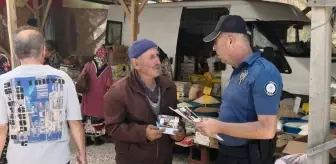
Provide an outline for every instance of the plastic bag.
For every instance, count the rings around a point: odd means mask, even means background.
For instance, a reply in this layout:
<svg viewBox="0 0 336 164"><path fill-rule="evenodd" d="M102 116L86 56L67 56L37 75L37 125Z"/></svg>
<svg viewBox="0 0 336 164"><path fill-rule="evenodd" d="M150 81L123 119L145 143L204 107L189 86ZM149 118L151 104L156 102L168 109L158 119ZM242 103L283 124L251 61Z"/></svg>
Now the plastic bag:
<svg viewBox="0 0 336 164"><path fill-rule="evenodd" d="M277 160L276 160L275 164L306 164L307 162L307 154L294 154L292 155L288 155L281 158Z"/></svg>

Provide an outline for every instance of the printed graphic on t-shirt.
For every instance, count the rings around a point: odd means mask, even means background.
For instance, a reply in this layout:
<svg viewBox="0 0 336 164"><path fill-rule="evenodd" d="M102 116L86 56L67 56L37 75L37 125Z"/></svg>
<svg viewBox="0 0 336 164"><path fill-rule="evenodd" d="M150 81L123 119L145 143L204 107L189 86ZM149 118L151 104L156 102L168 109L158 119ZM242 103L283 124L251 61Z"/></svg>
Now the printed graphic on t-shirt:
<svg viewBox="0 0 336 164"><path fill-rule="evenodd" d="M14 142L16 144L20 144L25 147L29 143L35 143L49 141L55 141L61 139L62 135L62 128L64 123L63 100L65 80L57 76L46 76L44 77L32 77L16 78L11 80L4 84L4 90L7 100L7 104L10 110L9 113L9 119L10 137Z"/></svg>

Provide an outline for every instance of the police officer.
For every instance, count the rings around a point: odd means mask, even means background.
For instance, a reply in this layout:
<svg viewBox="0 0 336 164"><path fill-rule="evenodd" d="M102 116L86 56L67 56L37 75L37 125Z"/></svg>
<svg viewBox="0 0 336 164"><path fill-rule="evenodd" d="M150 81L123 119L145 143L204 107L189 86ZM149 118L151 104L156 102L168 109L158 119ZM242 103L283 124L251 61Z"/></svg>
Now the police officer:
<svg viewBox="0 0 336 164"><path fill-rule="evenodd" d="M253 52L250 46L247 31L247 26L242 17L234 15L230 15L221 17L214 31L203 39L206 42L215 41L214 48L219 58L222 62L230 65L235 68L226 87L224 89L222 96L219 119L204 119L195 125L198 131L205 135L212 136L217 134L224 140L219 143L219 151L218 164L269 164L273 163L273 154L275 150L275 137L277 121L276 115L278 111L283 85L281 75L274 65L261 56L260 52Z"/></svg>

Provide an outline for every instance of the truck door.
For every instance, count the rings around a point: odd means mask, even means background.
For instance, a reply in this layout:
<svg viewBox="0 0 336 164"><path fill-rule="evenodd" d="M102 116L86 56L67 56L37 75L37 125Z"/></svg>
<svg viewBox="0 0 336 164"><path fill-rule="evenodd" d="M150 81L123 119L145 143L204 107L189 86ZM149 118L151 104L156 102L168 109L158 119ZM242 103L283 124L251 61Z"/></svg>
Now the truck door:
<svg viewBox="0 0 336 164"><path fill-rule="evenodd" d="M140 39L145 38L153 41L167 54L169 58L173 58L172 68L174 73L174 70L176 50L177 41L179 30L181 15L182 11L182 7L153 7L149 4L147 8L146 6L139 17L140 31L137 38ZM128 21L125 21L124 26L123 44L129 45L130 41L130 26ZM124 19L127 20L128 18Z"/></svg>

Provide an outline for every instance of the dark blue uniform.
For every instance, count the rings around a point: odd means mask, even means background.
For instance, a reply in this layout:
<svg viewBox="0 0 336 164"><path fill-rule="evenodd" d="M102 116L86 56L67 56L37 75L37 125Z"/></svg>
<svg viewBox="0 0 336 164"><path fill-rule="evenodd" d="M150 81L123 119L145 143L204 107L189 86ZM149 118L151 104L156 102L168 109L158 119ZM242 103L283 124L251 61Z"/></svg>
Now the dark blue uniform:
<svg viewBox="0 0 336 164"><path fill-rule="evenodd" d="M231 76L230 81L223 91L221 108L220 109L219 120L224 122L235 123L244 123L257 121L257 115L276 115L278 111L283 85L281 76L277 68L270 62L261 56L260 52L257 52L250 56L234 70ZM239 146L247 144L247 140L226 135L220 134L224 141L220 143L227 146Z"/></svg>
<svg viewBox="0 0 336 164"><path fill-rule="evenodd" d="M261 56L260 52L256 52L250 56L235 69L232 74L229 83L224 89L222 97L222 102L219 116L219 120L223 122L234 123L241 123L254 122L258 120L257 115L276 115L278 111L283 85L280 73L274 65ZM273 158L273 154L275 150L275 138L267 140L251 139L248 140L229 136L224 134L218 134L225 141L221 142L220 141L219 150L220 151L217 162L219 164L274 164ZM222 15L219 20L214 31L204 38L202 39L206 42L210 42L216 40L221 33L234 33L249 36L247 24L242 17L237 15Z"/></svg>

